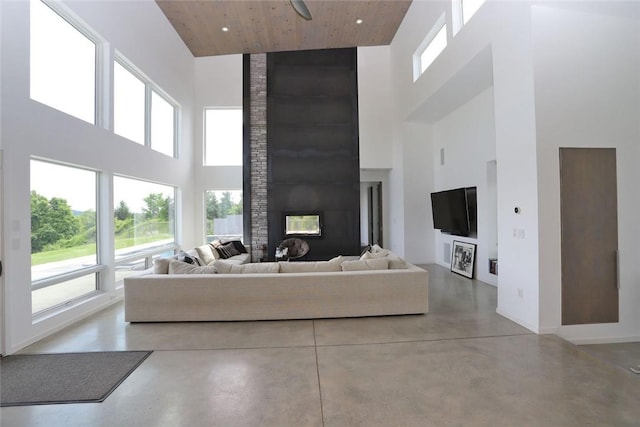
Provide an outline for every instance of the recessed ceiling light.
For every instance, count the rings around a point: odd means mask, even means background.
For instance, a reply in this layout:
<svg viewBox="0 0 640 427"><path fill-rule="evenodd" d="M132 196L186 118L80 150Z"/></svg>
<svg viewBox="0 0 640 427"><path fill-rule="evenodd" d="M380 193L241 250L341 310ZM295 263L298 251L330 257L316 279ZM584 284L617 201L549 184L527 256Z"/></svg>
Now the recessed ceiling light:
<svg viewBox="0 0 640 427"><path fill-rule="evenodd" d="M363 22L363 20L361 19L356 19L356 24L362 24Z"/></svg>
<svg viewBox="0 0 640 427"><path fill-rule="evenodd" d="M224 32L228 32L229 30L229 28L227 27L223 27L220 29Z"/></svg>

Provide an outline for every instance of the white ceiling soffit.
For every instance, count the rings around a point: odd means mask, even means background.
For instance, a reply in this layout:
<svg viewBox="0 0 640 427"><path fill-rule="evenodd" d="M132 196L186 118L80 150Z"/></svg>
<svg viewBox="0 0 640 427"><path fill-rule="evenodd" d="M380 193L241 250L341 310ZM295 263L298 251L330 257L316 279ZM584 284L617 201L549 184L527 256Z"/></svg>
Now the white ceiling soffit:
<svg viewBox="0 0 640 427"><path fill-rule="evenodd" d="M438 121L481 93L486 89L493 85L493 66L491 46L486 46L425 101L407 116L406 120L410 122L433 123ZM428 74L421 77L428 77Z"/></svg>

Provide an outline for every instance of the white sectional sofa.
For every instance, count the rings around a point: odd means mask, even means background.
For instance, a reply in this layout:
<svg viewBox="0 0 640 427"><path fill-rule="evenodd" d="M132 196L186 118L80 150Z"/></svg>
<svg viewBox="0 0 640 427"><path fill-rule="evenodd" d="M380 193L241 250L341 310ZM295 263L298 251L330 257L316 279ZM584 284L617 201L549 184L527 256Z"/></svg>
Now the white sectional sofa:
<svg viewBox="0 0 640 427"><path fill-rule="evenodd" d="M428 313L428 272L394 256L372 259L365 256L363 260L349 261L341 257L326 262L289 262L234 265L218 260L208 267L186 267L178 261L172 261L171 270L183 272L179 274L149 274L125 279L125 322L218 321L299 319L371 316Z"/></svg>

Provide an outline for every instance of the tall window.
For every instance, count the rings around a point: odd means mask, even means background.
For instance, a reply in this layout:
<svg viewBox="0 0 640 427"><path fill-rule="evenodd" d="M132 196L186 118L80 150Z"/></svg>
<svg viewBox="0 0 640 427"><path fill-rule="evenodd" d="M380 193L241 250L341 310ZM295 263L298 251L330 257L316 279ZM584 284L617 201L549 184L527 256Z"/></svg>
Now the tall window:
<svg viewBox="0 0 640 427"><path fill-rule="evenodd" d="M116 280L119 280L142 269L149 267L149 258L162 253L172 252L175 246L175 195L176 191L174 187L128 178L116 176L114 180L114 232L116 271Z"/></svg>
<svg viewBox="0 0 640 427"><path fill-rule="evenodd" d="M238 108L230 108L228 109L205 109L205 157L204 164L207 166L242 166L243 124L242 109Z"/></svg>
<svg viewBox="0 0 640 427"><path fill-rule="evenodd" d="M96 60L96 44L84 34L40 0L31 0L30 66L30 97L34 100L90 123L95 124Z"/></svg>
<svg viewBox="0 0 640 427"><path fill-rule="evenodd" d="M144 83L120 63L116 61L114 64L114 132L119 135L143 145L145 144L145 104L146 88Z"/></svg>
<svg viewBox="0 0 640 427"><path fill-rule="evenodd" d="M228 240L243 240L243 203L241 190L222 191L206 190L205 195L206 241L209 242L219 239Z"/></svg>
<svg viewBox="0 0 640 427"><path fill-rule="evenodd" d="M155 86L139 72L132 71L132 67L124 65L118 61L114 61L114 132L137 143L148 146L152 149L175 158L176 124L176 107L165 96L161 95Z"/></svg>
<svg viewBox="0 0 640 427"><path fill-rule="evenodd" d="M175 110L174 106L161 96L152 90L151 103L151 132L150 136L152 149L172 157L174 156L174 143L175 137L174 118Z"/></svg>
<svg viewBox="0 0 640 427"><path fill-rule="evenodd" d="M100 270L97 247L97 172L33 159L30 163L31 201L31 265L32 287L32 312L36 313L68 302L96 291L99 284L98 275Z"/></svg>
<svg viewBox="0 0 640 427"><path fill-rule="evenodd" d="M453 34L455 35L463 26L467 24L472 17L480 8L484 4L486 0L452 0L452 18Z"/></svg>
<svg viewBox="0 0 640 427"><path fill-rule="evenodd" d="M418 77L426 71L426 70L447 46L447 30L445 22L445 15L443 14L438 20L418 49L414 55L414 81L416 81Z"/></svg>

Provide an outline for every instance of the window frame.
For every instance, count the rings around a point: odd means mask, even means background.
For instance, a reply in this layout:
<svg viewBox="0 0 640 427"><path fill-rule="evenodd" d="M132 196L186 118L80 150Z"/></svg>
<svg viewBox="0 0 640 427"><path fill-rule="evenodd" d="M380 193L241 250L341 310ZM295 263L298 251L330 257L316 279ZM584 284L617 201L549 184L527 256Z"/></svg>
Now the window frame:
<svg viewBox="0 0 640 427"><path fill-rule="evenodd" d="M148 92L147 98L149 99L148 104L149 112L147 115L148 128L149 130L147 134L150 149L173 158L178 158L178 134L177 130L178 126L178 108L177 103L173 102L170 97L157 87L147 84L149 93ZM153 144L152 122L153 94L155 94L161 99L168 103L173 109L172 116L173 120L172 139L172 150L173 154L171 156L158 150L153 148L152 142Z"/></svg>
<svg viewBox="0 0 640 427"><path fill-rule="evenodd" d="M146 146L147 128L147 85L145 79L142 77L140 72L135 69L135 67L131 66L128 61L124 61L115 55L113 62L113 73L112 77L113 94L113 133L121 137L140 145ZM143 134L142 141L137 141L120 134L115 131L116 123L116 104L115 100L116 94L115 69L116 64L121 67L144 85L144 97L143 101L144 105L144 114L142 126L143 128Z"/></svg>
<svg viewBox="0 0 640 427"><path fill-rule="evenodd" d="M111 237L114 243L113 248L113 263L114 271L123 266L137 260L144 260L144 270L148 269L152 267L154 258L163 253L171 251L175 254L179 250L178 237L178 211L177 204L179 188L176 186L120 174L114 174L113 177L143 182L156 185L160 185L173 188L174 211L173 220L173 227L174 231L173 236L173 242L169 243L152 246L143 250L136 251L130 254L118 257L116 253L114 228ZM115 191L112 194L113 210L115 211L116 204L115 195ZM115 182L112 179L112 188L115 190ZM116 280L116 284L123 282ZM113 211L111 217L113 222Z"/></svg>
<svg viewBox="0 0 640 427"><path fill-rule="evenodd" d="M130 61L116 50L113 57L114 68L116 62L127 71L144 84L145 88L145 97L144 101L145 105L144 130L144 143L139 143L119 134L115 133L115 102L112 103L114 121L110 129L117 135L139 145L143 145L149 149L160 154L176 159L179 159L179 138L180 114L181 108L180 104L171 97ZM173 143L173 154L172 156L157 150L152 147L152 137L151 133L152 123L152 96L153 92L173 107L173 133L172 137ZM111 88L114 100L115 96L115 82L113 78L113 83Z"/></svg>
<svg viewBox="0 0 640 427"><path fill-rule="evenodd" d="M106 106L105 102L107 98L108 90L108 84L103 77L105 64L108 64L108 50L106 47L107 41L88 25L74 12L61 2L52 0L29 0L29 32L31 36L33 22L31 16L31 9L34 2L39 2L59 16L63 20L87 39L94 44L95 48L94 53L94 66L93 121L91 122L85 120L85 119L33 98L31 94L31 60L29 67L29 99L73 117L95 126L99 126L104 127ZM31 40L29 43L29 55L32 55Z"/></svg>
<svg viewBox="0 0 640 427"><path fill-rule="evenodd" d="M57 310L63 306L87 299L103 291L102 283L104 279L103 275L106 271L107 267L104 263L104 254L102 250L102 244L100 231L102 226L100 196L102 190L101 183L101 178L102 172L92 168L75 165L36 156L30 156L30 168L32 164L31 161L36 161L64 167L68 167L85 171L89 171L95 173L95 203L96 225L96 264L86 267L82 267L36 280L31 279L31 283L30 292L46 288L86 276L93 274L95 275L95 289L89 292L59 303L53 305L37 312L32 312L32 316L39 317L53 311ZM30 261L30 271L33 266ZM34 190L30 187L30 193Z"/></svg>
<svg viewBox="0 0 640 427"><path fill-rule="evenodd" d="M414 53L413 58L413 81L416 82L421 75L425 73L428 69L442 53L448 45L448 33L445 13L443 13L436 21L427 35L420 44ZM444 29L445 45L429 64L423 68L422 59L422 55L429 49L436 38Z"/></svg>
<svg viewBox="0 0 640 427"><path fill-rule="evenodd" d="M239 193L242 201L244 200L244 191L242 188L238 189L237 188L233 189L208 188L203 191L203 219L204 241L208 243L216 239L209 239L208 231L209 231L208 221L212 221L216 218L210 219L208 218L207 207L207 199L208 193L223 193L227 192L234 193ZM240 241L245 242L244 227L244 214L245 216L244 209L242 213L243 221L243 226L240 235Z"/></svg>

